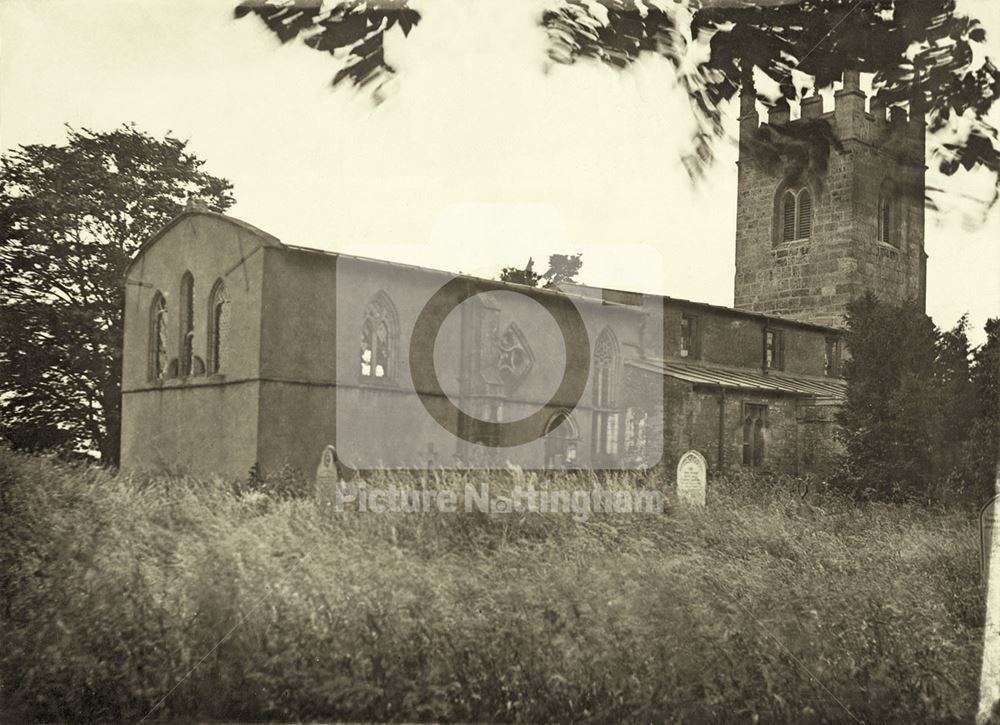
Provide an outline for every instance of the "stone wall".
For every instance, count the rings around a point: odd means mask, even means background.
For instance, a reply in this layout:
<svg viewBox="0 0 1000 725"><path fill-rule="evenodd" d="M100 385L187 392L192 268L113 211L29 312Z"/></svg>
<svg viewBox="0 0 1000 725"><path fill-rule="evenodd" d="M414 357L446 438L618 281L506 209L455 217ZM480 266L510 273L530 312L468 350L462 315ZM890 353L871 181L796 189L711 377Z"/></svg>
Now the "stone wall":
<svg viewBox="0 0 1000 725"><path fill-rule="evenodd" d="M721 471L732 471L747 468L743 462L743 425L745 404L767 405L767 423L764 430L764 463L759 470L791 473L822 472L833 455L821 452L824 441L818 425L808 433L811 455L804 461L800 453L800 438L804 435L800 429L799 406L803 404L794 397L737 390L724 390L698 386L670 377L663 377L664 396L662 470L669 480L681 456L688 450L697 450L704 456L713 475ZM654 373L642 373L652 378Z"/></svg>
<svg viewBox="0 0 1000 725"><path fill-rule="evenodd" d="M923 303L925 292L924 215L924 123L921 115L908 119L896 109L889 119L884 109L865 110L865 95L857 88L857 74L848 74L832 111L822 114L822 101L817 97L802 102L803 118L789 122L787 105L778 104L769 115L768 122L758 127L758 117L750 99L742 102L737 198L735 308L840 327L848 301L869 291L894 302L913 299ZM812 232L807 240L781 241L779 200L787 185L808 187L812 194ZM793 154L774 156L775 141L802 135L807 125L812 135L833 137L826 168L815 160L806 164ZM897 193L897 231L892 245L878 240L878 203L883 184L891 184Z"/></svg>
<svg viewBox="0 0 1000 725"><path fill-rule="evenodd" d="M826 374L826 344L829 339L843 337L839 330L757 315L748 315L740 311L667 298L664 303L663 322L663 358L687 362L699 362L730 367L761 369L763 365L764 334L766 329L780 330L783 338L783 371L792 374L820 377ZM698 355L680 356L681 317L686 314L696 318L700 340ZM655 350L648 350L653 357L660 357ZM844 344L840 346L843 355Z"/></svg>
<svg viewBox="0 0 1000 725"><path fill-rule="evenodd" d="M260 368L263 249L277 243L271 236L240 222L213 213L188 213L177 218L146 245L127 270L123 350L121 466L130 469L214 472L229 476L246 476L256 456ZM180 344L180 280L186 271L194 275L192 355L199 361L208 361L210 294L217 280L223 280L229 300L229 322L221 368L212 375L202 367L180 377L177 368ZM160 378L150 377L150 306L157 292L164 297L167 313L166 351L170 369Z"/></svg>

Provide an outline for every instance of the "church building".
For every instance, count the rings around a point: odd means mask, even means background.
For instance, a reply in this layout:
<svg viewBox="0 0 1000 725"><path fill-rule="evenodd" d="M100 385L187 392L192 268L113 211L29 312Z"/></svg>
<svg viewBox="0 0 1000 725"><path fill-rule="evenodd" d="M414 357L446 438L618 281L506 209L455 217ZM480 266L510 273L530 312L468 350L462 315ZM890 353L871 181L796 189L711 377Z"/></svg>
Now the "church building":
<svg viewBox="0 0 1000 725"><path fill-rule="evenodd" d="M714 471L748 468L794 473L827 472L838 454L834 416L846 390L840 369L848 352L842 326L847 302L869 290L889 300L925 299L923 118L867 105L856 73L848 73L828 113L819 96L804 100L800 118L792 120L785 104L775 106L761 125L751 92L741 103L734 307L581 285L545 290L296 246L234 218L193 205L144 243L127 270L122 392L122 467L135 470L177 470L244 478L255 464L266 473L290 464L307 475L316 469L325 445L335 444L344 464L355 468L518 465L527 468L672 468L685 450L698 449Z"/></svg>

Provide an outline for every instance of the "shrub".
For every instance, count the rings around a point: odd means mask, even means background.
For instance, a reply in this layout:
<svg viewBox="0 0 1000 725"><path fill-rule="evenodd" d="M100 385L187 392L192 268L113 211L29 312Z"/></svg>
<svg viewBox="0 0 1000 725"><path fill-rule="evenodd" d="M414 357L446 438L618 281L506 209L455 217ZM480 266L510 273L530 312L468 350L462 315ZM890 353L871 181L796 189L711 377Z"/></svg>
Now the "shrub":
<svg viewBox="0 0 1000 725"><path fill-rule="evenodd" d="M0 555L3 565L3 649L0 660L5 720L136 721L152 710L158 719L554 722L558 721L767 722L842 722L852 720L907 723L968 721L974 711L982 618L973 522L967 514L902 505L860 504L814 486L806 498L796 480L740 477L713 483L707 510L672 507L662 515L597 514L585 525L559 514L475 515L430 513L399 515L332 514L309 499L278 499L262 492L238 493L220 483L185 477L137 478L0 452ZM589 478L545 480L516 472L490 475L490 485L587 485ZM462 487L480 474L440 474L423 485ZM422 479L380 472L375 479L419 486ZM601 485L654 485L622 475Z"/></svg>

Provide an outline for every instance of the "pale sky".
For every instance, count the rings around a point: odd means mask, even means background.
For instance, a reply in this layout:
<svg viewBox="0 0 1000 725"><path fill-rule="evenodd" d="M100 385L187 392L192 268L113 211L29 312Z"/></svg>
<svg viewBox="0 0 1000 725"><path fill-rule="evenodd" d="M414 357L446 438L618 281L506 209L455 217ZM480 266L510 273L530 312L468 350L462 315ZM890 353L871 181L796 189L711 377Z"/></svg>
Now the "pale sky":
<svg viewBox="0 0 1000 725"><path fill-rule="evenodd" d="M206 170L232 180L237 203L230 212L290 243L493 277L506 265L523 265L531 255L543 271L549 254L583 252L582 283L665 294L723 305L732 305L736 178L734 140L717 147L718 161L703 182L694 188L680 162L693 124L686 96L677 89L669 63L651 56L623 73L591 63L550 67L545 60L546 37L535 21L545 2L533 0L426 0L414 3L424 17L409 38L391 34L387 56L399 71L380 106L350 88L330 89L337 62L296 42L282 46L257 18L232 19L233 0L0 0L0 146L65 141L64 124L100 130L131 122L157 137L170 130L207 162ZM948 327L969 311L977 342L986 317L1000 315L1000 208L986 216L965 197L988 198L991 187L983 174L941 178L929 170L927 182L949 189L949 210L927 216L928 310L939 326ZM960 0L959 6L984 21L994 61L1000 58L1000 4L992 0Z"/></svg>

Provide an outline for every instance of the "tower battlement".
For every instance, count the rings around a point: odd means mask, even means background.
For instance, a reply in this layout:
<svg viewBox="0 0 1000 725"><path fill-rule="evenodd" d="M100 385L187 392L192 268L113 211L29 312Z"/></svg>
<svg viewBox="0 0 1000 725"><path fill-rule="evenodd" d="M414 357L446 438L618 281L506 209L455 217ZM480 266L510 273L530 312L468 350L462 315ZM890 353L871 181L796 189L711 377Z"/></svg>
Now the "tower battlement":
<svg viewBox="0 0 1000 725"><path fill-rule="evenodd" d="M835 92L833 108L825 111L823 98L815 93L801 100L799 118L791 119L789 103L781 98L768 110L765 124L775 129L797 129L819 120L827 122L836 137L841 143L852 140L880 147L906 157L915 163L924 164L925 122L923 113L917 110L910 111L900 106L887 107L875 96L869 100L866 93L860 88L860 74L856 71L848 71L844 77L843 87ZM741 99L740 132L741 138L758 131L760 124L759 115L756 111L754 90L751 86L744 90Z"/></svg>
<svg viewBox="0 0 1000 725"><path fill-rule="evenodd" d="M767 111L767 121L761 124L752 86L741 93L739 175L737 209L735 308L830 325L841 325L848 301L868 291L891 301L925 300L924 208L925 126L922 112L894 107L887 109L874 98L869 109L858 71L848 71L831 109L825 110L822 97L814 94L802 100L800 117L792 120L787 102L782 98Z"/></svg>

